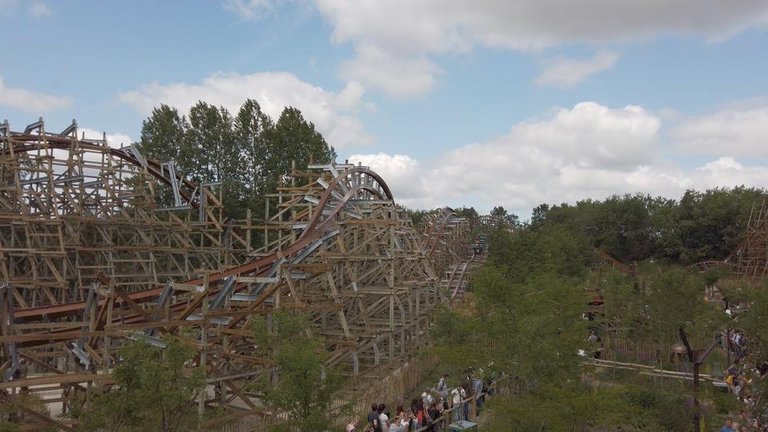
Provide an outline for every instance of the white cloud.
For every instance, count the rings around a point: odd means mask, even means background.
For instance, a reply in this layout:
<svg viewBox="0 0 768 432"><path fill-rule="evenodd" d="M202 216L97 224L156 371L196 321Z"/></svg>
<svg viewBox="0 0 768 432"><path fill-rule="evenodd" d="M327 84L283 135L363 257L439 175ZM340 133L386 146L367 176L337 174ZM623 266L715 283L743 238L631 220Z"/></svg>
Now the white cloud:
<svg viewBox="0 0 768 432"><path fill-rule="evenodd" d="M69 107L72 103L72 99L68 97L57 96L35 91L9 87L5 85L0 75L0 106L16 109L26 112L36 114L47 112Z"/></svg>
<svg viewBox="0 0 768 432"><path fill-rule="evenodd" d="M98 131L90 128L78 127L78 139L87 139L100 140L106 137L107 142L110 147L118 148L132 144L135 142L129 135L122 133L107 133Z"/></svg>
<svg viewBox="0 0 768 432"><path fill-rule="evenodd" d="M686 151L718 156L749 156L768 157L768 104L754 106L750 105L742 106L738 105L726 108L713 114L685 119L671 131L670 137L681 149Z"/></svg>
<svg viewBox="0 0 768 432"><path fill-rule="evenodd" d="M19 0L0 0L0 16L6 15L10 15L10 11L11 12L17 7Z"/></svg>
<svg viewBox="0 0 768 432"><path fill-rule="evenodd" d="M403 87L415 67L408 62L417 62L416 76L421 85L413 85L411 91L417 95L429 90L438 69L431 55L464 53L478 47L530 52L562 44L585 43L591 45L645 39L669 33L696 35L710 40L721 39L750 28L768 26L768 3L763 0L745 0L734 2L723 0L674 0L670 1L604 0L478 0L472 1L412 0L315 0L318 8L327 18L333 27L332 40L337 43L352 43L355 47L356 57L342 67L341 74L381 88L400 97L409 89ZM395 68L384 75L374 73L376 67L382 66L381 57L411 66L402 70ZM388 76L392 83L384 83Z"/></svg>
<svg viewBox="0 0 768 432"><path fill-rule="evenodd" d="M279 72L265 72L246 75L231 73L216 73L207 77L199 84L176 83L170 84L151 83L143 86L138 90L124 92L119 95L120 100L132 106L145 115L149 115L154 107L164 104L176 107L184 113L199 100L218 106L223 106L235 115L246 98L256 99L264 111L276 120L285 106L293 106L299 108L307 120L313 122L329 143L338 149L373 143L373 139L356 116L357 110L369 107L363 102L364 87L358 82L349 82L345 88L338 93L328 91L300 80L292 74Z"/></svg>
<svg viewBox="0 0 768 432"><path fill-rule="evenodd" d="M272 2L269 0L225 0L221 3L224 9L237 15L243 19L248 20L256 20L272 10Z"/></svg>
<svg viewBox="0 0 768 432"><path fill-rule="evenodd" d="M649 1L619 0L608 2L601 0L587 0L576 2L569 0L484 0L452 2L448 4L441 0L425 0L417 2L406 0L395 0L384 2L376 0L316 0L318 7L330 20L334 26L334 40L340 42L366 41L395 52L441 52L466 50L476 45L529 51L559 44L577 42L598 43L644 38L666 33L681 33L714 36L728 34L768 23L768 5L762 0L743 0L736 3L722 0L695 0Z"/></svg>
<svg viewBox="0 0 768 432"><path fill-rule="evenodd" d="M478 194L484 202L495 203L512 208L530 208L540 202L555 202L574 199L574 193L586 196L605 195L616 190L627 190L628 174L635 173L643 167L656 164L657 138L661 123L657 117L636 106L613 109L591 102L582 102L569 109L558 109L547 119L523 122L513 127L508 134L485 143L474 144L457 149L444 156L430 172L430 184L440 185L446 194L454 199L466 199Z"/></svg>
<svg viewBox="0 0 768 432"><path fill-rule="evenodd" d="M50 16L52 12L46 3L39 1L34 1L29 8L29 12L33 17L41 18Z"/></svg>
<svg viewBox="0 0 768 432"><path fill-rule="evenodd" d="M349 156L348 161L354 164L361 164L369 167L381 175L395 196L397 202L404 205L409 206L416 204L423 207L425 202L429 202L431 207L440 204L430 199L439 197L429 197L427 186L423 184L419 162L407 155L390 155L383 153L375 154L357 154Z"/></svg>
<svg viewBox="0 0 768 432"><path fill-rule="evenodd" d="M660 157L662 120L659 116L640 107L611 108L592 102L582 102L569 109L557 109L544 118L522 122L512 127L509 133L486 142L469 144L441 155L430 162L417 161L405 155L356 155L351 158L379 171L392 189L397 201L414 208L432 208L439 205L470 205L485 213L498 204L519 214L528 215L531 209L541 203L574 202L585 198L602 199L611 195L638 192L677 198L688 188L701 190L721 186L763 186L768 183L768 166L749 166L732 157L723 156L694 168Z"/></svg>
<svg viewBox="0 0 768 432"><path fill-rule="evenodd" d="M571 165L588 168L624 167L653 162L655 141L661 125L660 120L654 115L637 106L629 106L619 109L612 109L594 102L582 102L569 109L558 109L549 119L523 122L515 126L508 135L495 141L496 146L507 148L511 146L534 157L557 156L563 165Z"/></svg>
<svg viewBox="0 0 768 432"><path fill-rule="evenodd" d="M534 83L540 86L550 86L560 88L571 88L578 84L590 76L612 68L618 60L619 55L613 52L602 50L596 53L592 58L586 59L573 59L561 57L547 60L544 70L535 78Z"/></svg>
<svg viewBox="0 0 768 432"><path fill-rule="evenodd" d="M52 13L51 9L45 1L37 0L0 0L0 16L15 16L19 12L24 10L24 6L29 6L25 9L29 15L35 18L43 18L51 15Z"/></svg>
<svg viewBox="0 0 768 432"><path fill-rule="evenodd" d="M717 187L732 187L744 185L750 187L764 187L768 182L768 166L761 165L747 166L732 157L720 157L720 158L696 168L687 173L690 180L691 187L695 187L698 191Z"/></svg>
<svg viewBox="0 0 768 432"><path fill-rule="evenodd" d="M541 202L555 202L588 196L605 195L616 190L627 190L629 175L657 162L655 156L660 119L639 107L629 106L618 109L612 109L593 102L583 102L570 109L557 109L544 119L526 121L516 125L505 135L483 143L473 143L451 151L437 158L427 167L405 156L388 157L384 154L352 157L378 170L383 170L385 180L390 183L397 200L405 199L407 205L420 208L449 203L455 205L488 205L502 205L511 209L529 209ZM617 175L627 177L617 184Z"/></svg>
<svg viewBox="0 0 768 432"><path fill-rule="evenodd" d="M394 56L373 46L362 45L357 47L357 55L354 59L343 62L340 69L341 76L347 80L362 81L374 88L380 89L395 97L404 98L416 96L424 94L431 90L435 82L435 74L439 72L439 68L435 64L424 57L414 58L406 56Z"/></svg>

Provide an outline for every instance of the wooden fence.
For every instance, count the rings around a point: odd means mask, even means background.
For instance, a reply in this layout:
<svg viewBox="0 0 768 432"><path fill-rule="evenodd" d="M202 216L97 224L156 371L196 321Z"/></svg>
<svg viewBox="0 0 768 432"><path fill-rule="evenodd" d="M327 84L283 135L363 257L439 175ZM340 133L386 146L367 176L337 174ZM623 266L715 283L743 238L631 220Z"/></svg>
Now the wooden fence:
<svg viewBox="0 0 768 432"><path fill-rule="evenodd" d="M620 361L633 363L656 364L669 360L663 356L668 356L669 352L662 353L659 348L658 344L619 338L605 337L603 343L603 349L600 357L605 360Z"/></svg>

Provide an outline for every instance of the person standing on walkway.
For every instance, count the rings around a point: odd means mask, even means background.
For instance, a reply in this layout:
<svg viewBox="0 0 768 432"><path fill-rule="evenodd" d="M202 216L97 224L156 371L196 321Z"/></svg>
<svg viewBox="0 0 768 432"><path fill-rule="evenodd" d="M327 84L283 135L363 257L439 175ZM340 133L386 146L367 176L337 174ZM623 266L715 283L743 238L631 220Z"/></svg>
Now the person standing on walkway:
<svg viewBox="0 0 768 432"><path fill-rule="evenodd" d="M483 381L479 376L475 376L472 381L472 393L476 400L476 411L479 416L480 411L481 411L484 400L483 387Z"/></svg>
<svg viewBox="0 0 768 432"><path fill-rule="evenodd" d="M389 427L390 423L389 422L389 418L385 412L386 405L382 403L378 407L378 417L380 432L390 432Z"/></svg>
<svg viewBox="0 0 768 432"><path fill-rule="evenodd" d="M454 421L458 421L463 420L463 416L464 412L462 404L462 400L459 388L454 388L451 392L452 397L453 419Z"/></svg>
<svg viewBox="0 0 768 432"><path fill-rule="evenodd" d="M442 399L444 400L448 400L449 392L446 380L449 375L449 374L445 373L439 380L437 386L437 391Z"/></svg>
<svg viewBox="0 0 768 432"><path fill-rule="evenodd" d="M368 427L375 432L381 432L379 425L379 419L378 406L375 402L371 406L371 410L368 414Z"/></svg>

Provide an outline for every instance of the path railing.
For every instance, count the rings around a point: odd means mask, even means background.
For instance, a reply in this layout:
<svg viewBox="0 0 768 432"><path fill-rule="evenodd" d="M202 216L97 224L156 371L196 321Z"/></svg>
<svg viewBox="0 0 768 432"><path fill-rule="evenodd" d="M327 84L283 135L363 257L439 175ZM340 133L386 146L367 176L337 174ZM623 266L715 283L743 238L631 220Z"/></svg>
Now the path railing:
<svg viewBox="0 0 768 432"><path fill-rule="evenodd" d="M491 396L491 393L495 395L498 394L498 381L491 384L492 393L486 390L478 394L470 396L462 400L461 404L453 406L447 409L442 411L440 417L433 419L431 424L415 430L414 432L426 432L436 425L438 426L441 432L447 432L450 425L458 421L453 414L458 410L463 410L465 405L467 406L467 416L461 415L461 420L476 421L479 414L477 410L477 400L481 398L485 400Z"/></svg>

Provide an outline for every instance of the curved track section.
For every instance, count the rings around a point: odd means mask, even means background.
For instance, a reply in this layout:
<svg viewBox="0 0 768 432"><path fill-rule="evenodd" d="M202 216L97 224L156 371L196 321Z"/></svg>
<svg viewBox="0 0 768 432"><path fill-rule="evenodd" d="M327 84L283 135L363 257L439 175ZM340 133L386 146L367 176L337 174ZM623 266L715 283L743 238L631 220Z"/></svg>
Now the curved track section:
<svg viewBox="0 0 768 432"><path fill-rule="evenodd" d="M469 237L471 229L467 220L458 216L451 208L445 207L430 215L425 222L423 230L423 242L425 250L434 263L436 271L442 274L452 265L465 262L470 259L472 252L469 246L471 242Z"/></svg>
<svg viewBox="0 0 768 432"><path fill-rule="evenodd" d="M196 185L182 179L171 165L146 160L134 149L113 149L102 143L77 140L76 127L61 134L47 134L41 121L21 133L12 133L6 123L0 130L0 243L0 362L3 374L0 392L11 396L23 388L58 385L64 400L50 402L51 424L66 429L67 423L52 418L82 402L87 384L107 382L120 345L131 338L162 346L162 336L180 334L198 347L197 365L206 367L212 394L209 403L240 412L259 413L258 407L243 390L245 380L270 372L264 359L253 353L252 321L279 308L309 312L314 320L313 331L324 338L331 363L354 375L421 347L434 305L441 303L440 281L433 262L452 262L470 250L465 231L467 225L448 213L433 234L438 240L428 245L396 205L384 179L366 167L347 165L314 166L295 174L269 202L266 222L224 220L215 185Z"/></svg>
<svg viewBox="0 0 768 432"><path fill-rule="evenodd" d="M470 246L471 242L469 236L471 231L469 221L460 217L448 206L432 214L426 219L422 235L424 248L433 264L436 272L442 276L440 285L442 289L445 301L454 302L462 299L469 283L468 275L480 262Z"/></svg>

